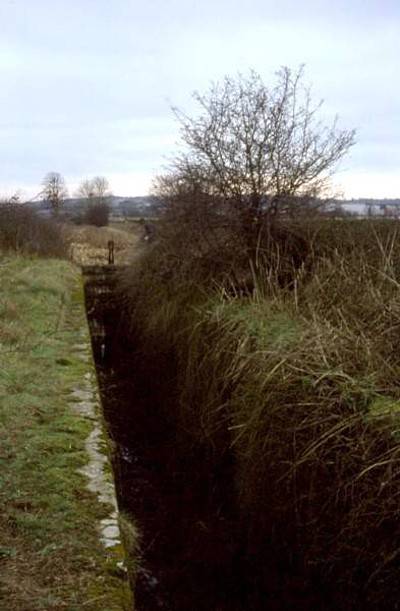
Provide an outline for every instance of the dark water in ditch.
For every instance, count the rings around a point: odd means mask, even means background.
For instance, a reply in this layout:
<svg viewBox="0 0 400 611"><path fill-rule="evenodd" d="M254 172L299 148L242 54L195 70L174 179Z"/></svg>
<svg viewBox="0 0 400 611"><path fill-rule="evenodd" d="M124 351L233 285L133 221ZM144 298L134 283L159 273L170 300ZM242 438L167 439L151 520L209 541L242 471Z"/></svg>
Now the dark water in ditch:
<svg viewBox="0 0 400 611"><path fill-rule="evenodd" d="M303 567L302 556L290 543L285 550L282 540L292 540L285 536L285 524L274 545L274 524L258 528L257 515L240 516L234 486L234 467L232 455L210 455L200 448L192 449L174 420L175 365L173 355L160 352L152 359L140 351L133 334L126 331L127 321L122 319L123 304L115 289L116 267L88 267L84 269L87 313L104 412L110 435L115 447L114 468L119 509L131 515L140 532L140 554L135 587L135 611L332 611L337 608L344 611L400 609L398 603L381 606L365 599L362 574L360 592L353 592L344 584L337 584L334 578L323 579L308 566ZM341 586L346 587L344 597L340 592Z"/></svg>
<svg viewBox="0 0 400 611"><path fill-rule="evenodd" d="M143 369L143 360L134 343L121 328L119 319L120 305L114 293L115 269L111 266L107 268L85 268L86 304L103 407L110 435L115 445L114 469L120 510L131 514L141 533L140 562L135 589L136 611L154 611L161 609L168 611L239 611L266 607L249 601L249 588L244 577L231 482L229 456L218 461L218 467L201 452L182 448L173 421L167 418L161 404L167 399L168 383L160 372L160 363L153 372L148 362ZM166 369L171 370L169 356L165 355Z"/></svg>

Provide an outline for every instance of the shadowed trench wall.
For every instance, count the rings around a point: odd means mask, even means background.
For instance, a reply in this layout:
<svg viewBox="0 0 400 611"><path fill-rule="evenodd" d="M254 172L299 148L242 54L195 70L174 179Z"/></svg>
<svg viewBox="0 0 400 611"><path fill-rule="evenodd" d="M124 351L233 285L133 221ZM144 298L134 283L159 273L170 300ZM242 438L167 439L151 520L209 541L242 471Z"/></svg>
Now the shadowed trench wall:
<svg viewBox="0 0 400 611"><path fill-rule="evenodd" d="M157 336L149 343L124 310L125 297L117 285L118 269L108 266L84 268L87 310L105 418L114 448L114 469L120 510L131 517L140 534L139 546L133 549L131 577L138 611L161 609L180 611L240 611L327 610L379 609L380 601L391 596L387 609L398 608L393 602L397 590L380 584L369 586L364 565L355 565L353 580L348 579L349 566L340 560L328 571L323 572L320 565L327 562L333 538L339 536L348 512L348 503L320 503L336 492L326 474L339 460L342 454L333 448L331 458L316 471L305 468L295 482L300 488L306 511L303 521L296 521L296 509L290 489L281 484L274 455L261 447L251 464L232 442L229 425L220 429L202 444L202 430L194 431L192 426L202 424L200 413L195 412L191 427L185 427L182 387L182 357L180 362L170 343ZM279 403L284 420L274 441L275 451L291 453L290 432L291 404ZM370 425L370 438L377 444L389 443L386 433ZM202 327L197 338L208 350L215 336ZM383 529L374 529L365 545L381 545ZM196 392L202 373L197 369L191 379ZM189 409L198 409L197 395L194 391ZM198 366L209 356L207 351L191 364ZM370 422L361 415L357 421L365 430ZM247 493L252 503L243 503L243 490ZM350 561L354 555L352 547L344 560ZM231 406L228 387L224 404ZM321 545L315 545L314 535L321 538ZM322 505L326 513L317 520ZM249 401L249 396L240 394L242 401ZM387 578L395 579L396 573L391 571ZM193 343L193 334L183 338ZM262 437L266 431L261 427L258 433ZM299 393L301 389L291 387L292 392ZM316 493L310 497L310 485ZM269 411L265 426L270 425ZM355 536L362 532L358 526Z"/></svg>
<svg viewBox="0 0 400 611"><path fill-rule="evenodd" d="M136 606L139 611L158 609L181 611L241 610L250 608L246 603L248 588L243 562L234 497L231 455L210 456L200 448L188 448L184 434L177 426L173 409L174 399L174 356L160 352L156 361L147 359L136 346L121 317L122 305L115 292L116 267L84 267L87 312L105 417L114 448L114 469L120 511L130 515L137 526L141 537L135 572L133 576Z"/></svg>

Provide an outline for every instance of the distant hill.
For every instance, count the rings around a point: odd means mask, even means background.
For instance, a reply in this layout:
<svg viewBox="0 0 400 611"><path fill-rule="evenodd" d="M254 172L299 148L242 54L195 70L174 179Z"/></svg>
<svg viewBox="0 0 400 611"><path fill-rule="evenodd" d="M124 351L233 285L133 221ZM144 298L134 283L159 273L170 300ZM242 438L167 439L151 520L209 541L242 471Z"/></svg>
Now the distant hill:
<svg viewBox="0 0 400 611"><path fill-rule="evenodd" d="M334 200L343 205L364 206L384 207L385 206L400 206L400 198L385 198L381 199L367 198L355 198L357 199L341 200Z"/></svg>
<svg viewBox="0 0 400 611"><path fill-rule="evenodd" d="M157 214L156 208L157 198L149 196L137 197L132 197L110 196L106 199L110 207L110 212L113 217L121 218L143 216L153 216ZM82 198L68 198L63 202L62 211L67 217L77 217L84 211L88 203L86 199ZM43 215L47 215L51 213L51 207L48 202L42 200L38 201L30 202L30 205Z"/></svg>
<svg viewBox="0 0 400 611"><path fill-rule="evenodd" d="M150 196L124 197L120 196L110 196L107 200L110 207L111 216L115 218L142 217L157 216L158 212L157 207L158 202L157 198ZM356 215L364 216L373 214L375 216L385 215L389 210L400 209L400 198L384 199L362 198L341 200L342 199L335 199L330 202L331 207L340 206L346 211ZM69 218L79 217L85 209L87 205L87 200L83 198L69 198L64 201L62 210L65 216ZM43 200L30 202L30 205L43 215L47 215L51 213L51 208L49 204Z"/></svg>
<svg viewBox="0 0 400 611"><path fill-rule="evenodd" d="M342 207L346 211L359 216L384 216L391 212L395 211L397 217L400 210L400 198L384 198L380 199L372 198L358 198L343 200L335 199L331 204Z"/></svg>

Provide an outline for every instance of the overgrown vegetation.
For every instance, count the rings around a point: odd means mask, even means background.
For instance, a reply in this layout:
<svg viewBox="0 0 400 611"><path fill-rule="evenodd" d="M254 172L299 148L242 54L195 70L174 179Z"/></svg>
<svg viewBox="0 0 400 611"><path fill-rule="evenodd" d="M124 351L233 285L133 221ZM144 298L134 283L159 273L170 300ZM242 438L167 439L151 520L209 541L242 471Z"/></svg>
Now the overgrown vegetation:
<svg viewBox="0 0 400 611"><path fill-rule="evenodd" d="M87 179L82 182L78 190L78 195L82 197L86 200L86 209L82 216L83 223L100 227L108 225L110 212L109 199L112 194L107 179L101 176L97 176L92 179Z"/></svg>
<svg viewBox="0 0 400 611"><path fill-rule="evenodd" d="M62 228L55 220L41 217L32 209L25 204L21 204L17 200L3 201L0 201L0 250L5 251L23 254L35 254L42 256L62 257L66 255L67 249Z"/></svg>
<svg viewBox="0 0 400 611"><path fill-rule="evenodd" d="M156 188L165 206L156 241L120 280L137 343L154 376L167 378L171 397L164 409L176 422L178 438L188 451L201 448L214 473L218 464L230 463L241 529L240 542L249 591L246 609L396 609L398 604L399 468L399 389L400 269L399 224L394 221L365 221L317 216L316 211L323 202L317 198L335 164L353 143L354 133L327 129L314 122L316 108L311 106L308 91L300 88L300 75L282 70L276 88L268 91L256 74L214 86L206 96L195 95L203 113L195 120L179 113L186 150L174 160L171 172L160 178Z"/></svg>
<svg viewBox="0 0 400 611"><path fill-rule="evenodd" d="M92 225L100 227L107 226L109 222L109 218L110 210L109 205L105 202L96 202L94 203L89 203L83 215L83 221L85 224Z"/></svg>
<svg viewBox="0 0 400 611"><path fill-rule="evenodd" d="M96 526L101 518L108 517L110 508L99 503L94 495L86 489L86 477L77 471L88 463L85 441L91 429L90 423L77 416L71 406L71 392L90 368L77 353L76 342L82 341L83 297L78 272L69 263L52 259L36 259L8 256L2 259L0 270L1 293L0 300L0 608L9 611L104 610L120 610L124 608L125 585L115 571L115 566L108 566Z"/></svg>
<svg viewBox="0 0 400 611"><path fill-rule="evenodd" d="M202 447L215 462L232 452L235 458L234 482L242 522L245 554L253 564L254 578L265 595L264 604L275 597L281 601L305 608L395 609L399 595L398 564L400 449L398 433L400 401L399 387L400 271L399 224L391 221L316 221L282 227L283 236L292 235L308 248L300 266L293 263L293 250L276 241L259 250L258 260L247 261L231 248L230 259L223 256L213 269L188 238L184 243L161 238L125 276L123 283L143 358L162 364L158 375L165 375L166 353L176 365L170 372L172 400L164 408L173 412L179 430L178 437L190 447ZM239 275L250 280L244 288L236 281Z"/></svg>

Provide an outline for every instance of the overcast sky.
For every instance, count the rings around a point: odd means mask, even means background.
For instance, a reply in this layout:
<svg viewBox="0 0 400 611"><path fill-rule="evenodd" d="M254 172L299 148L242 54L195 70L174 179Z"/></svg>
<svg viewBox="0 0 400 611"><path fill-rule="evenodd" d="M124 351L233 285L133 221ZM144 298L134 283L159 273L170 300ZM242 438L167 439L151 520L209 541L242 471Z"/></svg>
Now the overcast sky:
<svg viewBox="0 0 400 611"><path fill-rule="evenodd" d="M81 179L102 174L109 179L114 193L122 195L142 195L147 193L152 179L165 166L168 157L178 150L179 130L170 108L173 103L192 114L195 110L191 96L193 90L206 91L210 82L222 79L224 75L255 69L267 83L273 83L275 71L284 64L295 69L304 62L306 81L312 85L313 100L324 99L323 113L328 117L339 114L339 127L357 129L357 143L341 165L336 181L345 196L400 197L400 0L150 0L0 0L0 38L1 104L0 127L0 195L9 194L18 189L30 197L39 191L42 178L48 171L57 171L64 175L72 193Z"/></svg>

